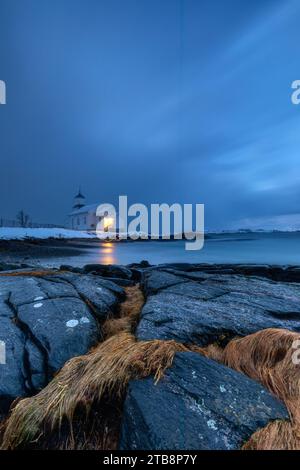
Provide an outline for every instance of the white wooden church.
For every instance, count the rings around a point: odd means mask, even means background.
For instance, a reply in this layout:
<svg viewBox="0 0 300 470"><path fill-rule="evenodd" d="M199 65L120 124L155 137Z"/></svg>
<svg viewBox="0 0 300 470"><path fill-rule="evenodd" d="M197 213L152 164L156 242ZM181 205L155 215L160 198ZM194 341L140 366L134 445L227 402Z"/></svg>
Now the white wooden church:
<svg viewBox="0 0 300 470"><path fill-rule="evenodd" d="M100 203L96 204L86 204L85 196L82 193L80 189L74 199L73 208L72 212L68 216L68 224L70 228L74 230L91 231L95 231L97 227L98 222L108 214L104 212L100 217L96 215L97 209ZM118 225L117 221L114 221L117 232L118 230ZM110 229L109 225L107 225L104 231L109 231Z"/></svg>

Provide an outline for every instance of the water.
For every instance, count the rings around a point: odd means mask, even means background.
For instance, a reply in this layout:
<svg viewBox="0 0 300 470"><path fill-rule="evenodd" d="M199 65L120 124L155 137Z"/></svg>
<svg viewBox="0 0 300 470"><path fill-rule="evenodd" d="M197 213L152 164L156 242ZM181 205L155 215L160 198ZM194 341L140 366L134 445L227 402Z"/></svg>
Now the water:
<svg viewBox="0 0 300 470"><path fill-rule="evenodd" d="M199 251L185 251L185 241L149 241L127 242L98 242L88 246L77 256L47 259L42 260L43 264L50 266L57 266L61 264L69 264L80 267L89 263L114 264L127 264L146 260L153 264L172 262L205 263L245 263L291 265L300 265L300 231L291 233L263 233L225 234L211 235L205 241L204 248Z"/></svg>

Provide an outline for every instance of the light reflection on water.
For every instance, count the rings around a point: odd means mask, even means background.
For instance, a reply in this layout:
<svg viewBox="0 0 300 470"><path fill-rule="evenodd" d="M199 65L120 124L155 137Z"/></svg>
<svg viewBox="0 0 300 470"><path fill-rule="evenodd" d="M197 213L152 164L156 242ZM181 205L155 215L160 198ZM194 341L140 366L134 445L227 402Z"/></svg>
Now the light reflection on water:
<svg viewBox="0 0 300 470"><path fill-rule="evenodd" d="M100 264L117 264L117 259L115 255L115 244L114 244L110 242L106 242L106 243L100 245L99 261L97 262Z"/></svg>

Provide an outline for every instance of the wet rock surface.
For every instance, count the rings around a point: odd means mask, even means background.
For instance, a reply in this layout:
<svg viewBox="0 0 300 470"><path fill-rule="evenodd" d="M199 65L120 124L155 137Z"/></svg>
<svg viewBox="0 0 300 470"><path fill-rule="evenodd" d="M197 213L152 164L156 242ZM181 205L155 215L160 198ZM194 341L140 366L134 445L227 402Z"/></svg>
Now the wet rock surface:
<svg viewBox="0 0 300 470"><path fill-rule="evenodd" d="M265 426L270 420L287 418L288 414L283 404L273 397L259 384L243 375L198 354L192 353L177 353L172 366L166 373L164 378L156 386L152 377L134 381L130 383L124 408L120 446L121 450L153 449L162 450L167 449L182 450L186 449L205 450L228 450L239 449L248 438L257 430Z"/></svg>
<svg viewBox="0 0 300 470"><path fill-rule="evenodd" d="M3 264L0 276L0 340L5 342L5 363L0 365L0 415L5 414L14 398L35 394L47 384L68 359L86 353L102 339L101 325L106 319L114 316L125 297L125 288L140 282L145 298L145 302L136 331L137 340L162 339L203 346L216 341L222 344L237 335L243 336L271 327L300 331L300 275L298 267L253 266L249 265L201 265L182 263L152 266L145 262L126 266L89 265L81 269L65 266L59 270L45 270L39 274L40 267L33 269L29 267L7 265L8 272ZM256 431L272 420L288 418L286 408L256 382L197 353L178 353L171 368L167 370L164 378L156 385L152 377L130 382L125 402L120 443L120 449L238 449Z"/></svg>
<svg viewBox="0 0 300 470"><path fill-rule="evenodd" d="M42 277L26 275L16 276L0 276L0 341L5 342L5 364L1 364L0 385L0 411L6 411L10 403L17 397L28 395L40 390L50 381L53 376L70 358L87 353L89 349L101 340L101 324L108 316L113 314L124 295L123 288L108 280L97 276L58 272L45 272Z"/></svg>
<svg viewBox="0 0 300 470"><path fill-rule="evenodd" d="M145 270L143 278L143 288L147 298L146 303L141 313L141 319L136 333L139 340L160 339L173 339L186 343L195 343L202 346L219 339L222 335L231 338L235 336L244 336L266 328L284 328L300 332L300 284L275 281L262 277L233 274L221 274L198 271L181 271L177 269L164 268Z"/></svg>

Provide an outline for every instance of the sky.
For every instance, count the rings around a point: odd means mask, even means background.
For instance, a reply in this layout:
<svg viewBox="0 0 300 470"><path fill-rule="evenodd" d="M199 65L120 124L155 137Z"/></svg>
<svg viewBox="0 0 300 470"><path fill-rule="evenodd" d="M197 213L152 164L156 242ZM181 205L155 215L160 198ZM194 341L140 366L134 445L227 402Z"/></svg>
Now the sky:
<svg viewBox="0 0 300 470"><path fill-rule="evenodd" d="M238 228L243 222L277 220L298 217L300 196L300 107L291 103L291 83L300 78L299 40L300 1L293 0L0 0L0 79L5 81L7 89L7 104L0 107L0 217L12 218L23 208L35 222L64 223L79 185L89 203L116 203L119 195L127 195L130 203L205 203L205 225L207 229Z"/></svg>

